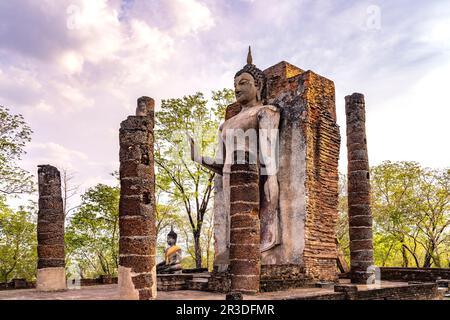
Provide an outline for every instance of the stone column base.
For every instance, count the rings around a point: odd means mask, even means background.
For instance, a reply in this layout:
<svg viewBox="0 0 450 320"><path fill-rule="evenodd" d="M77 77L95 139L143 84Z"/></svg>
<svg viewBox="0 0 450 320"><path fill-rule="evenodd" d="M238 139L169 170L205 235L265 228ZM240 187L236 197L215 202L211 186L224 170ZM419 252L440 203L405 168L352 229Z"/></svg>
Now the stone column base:
<svg viewBox="0 0 450 320"><path fill-rule="evenodd" d="M50 268L43 268L37 270L37 274L36 289L39 291L53 291L66 290L67 288L66 284L65 267L52 267Z"/></svg>
<svg viewBox="0 0 450 320"><path fill-rule="evenodd" d="M157 293L156 267L153 268L152 272L150 272L151 280L151 286L149 292L145 288L141 288L143 284L139 280L142 276L142 274L133 273L130 268L122 266L118 266L118 284L119 296L120 300L151 300L156 299Z"/></svg>
<svg viewBox="0 0 450 320"><path fill-rule="evenodd" d="M132 280L131 269L132 268L128 268L121 266L119 266L118 271L118 282L119 296L121 300L139 300L139 292L135 287Z"/></svg>

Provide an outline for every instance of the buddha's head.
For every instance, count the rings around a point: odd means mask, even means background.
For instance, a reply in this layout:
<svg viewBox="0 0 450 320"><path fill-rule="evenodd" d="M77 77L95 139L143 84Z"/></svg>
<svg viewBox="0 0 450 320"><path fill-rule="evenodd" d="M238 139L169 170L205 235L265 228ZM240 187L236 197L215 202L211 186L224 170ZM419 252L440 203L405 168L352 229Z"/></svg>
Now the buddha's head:
<svg viewBox="0 0 450 320"><path fill-rule="evenodd" d="M253 64L252 63L252 59L251 50L249 46L249 50L247 58L247 64L241 70L237 72L234 79L235 93L237 102L243 105L250 103L253 101L260 102L264 99L265 95L265 85L266 79L264 73Z"/></svg>
<svg viewBox="0 0 450 320"><path fill-rule="evenodd" d="M176 244L177 240L177 233L175 232L174 231L172 227L171 230L168 234L167 237L167 244L170 246L174 246Z"/></svg>

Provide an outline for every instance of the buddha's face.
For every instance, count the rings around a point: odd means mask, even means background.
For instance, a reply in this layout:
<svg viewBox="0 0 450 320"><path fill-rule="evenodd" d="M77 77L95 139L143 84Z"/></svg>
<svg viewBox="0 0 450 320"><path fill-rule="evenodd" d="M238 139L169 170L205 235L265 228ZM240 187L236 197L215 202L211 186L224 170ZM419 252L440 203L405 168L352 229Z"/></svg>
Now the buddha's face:
<svg viewBox="0 0 450 320"><path fill-rule="evenodd" d="M170 236L168 236L167 239L167 244L170 246L172 246L176 244L176 242L175 238L174 238Z"/></svg>
<svg viewBox="0 0 450 320"><path fill-rule="evenodd" d="M234 82L235 88L235 93L237 102L241 104L247 104L253 101L257 102L257 94L258 90L255 84L255 80L251 74L244 72L235 78Z"/></svg>

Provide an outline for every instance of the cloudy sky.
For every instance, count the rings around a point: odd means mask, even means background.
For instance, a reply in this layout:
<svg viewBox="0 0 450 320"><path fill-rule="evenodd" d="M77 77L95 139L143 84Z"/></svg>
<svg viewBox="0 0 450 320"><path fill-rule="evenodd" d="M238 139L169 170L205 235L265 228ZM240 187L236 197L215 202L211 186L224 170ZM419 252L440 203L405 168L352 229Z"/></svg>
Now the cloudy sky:
<svg viewBox="0 0 450 320"><path fill-rule="evenodd" d="M431 1L263 0L70 0L0 0L0 104L9 107L12 112L23 114L35 133L22 163L23 167L34 173L38 164L49 163L64 167L76 173L77 182L84 189L99 182L114 183L109 173L118 169L118 128L121 121L134 111L138 96L147 95L159 101L164 98L179 97L199 91L205 92L233 86L233 74L244 65L248 44L252 45L255 64L263 70L283 59L305 70L310 69L334 81L336 86L338 119L343 137L340 170L346 171L344 96L357 91L366 94L368 143L371 166L386 160L414 160L431 167L450 166L449 138L450 108L449 100L450 50L450 1Z"/></svg>

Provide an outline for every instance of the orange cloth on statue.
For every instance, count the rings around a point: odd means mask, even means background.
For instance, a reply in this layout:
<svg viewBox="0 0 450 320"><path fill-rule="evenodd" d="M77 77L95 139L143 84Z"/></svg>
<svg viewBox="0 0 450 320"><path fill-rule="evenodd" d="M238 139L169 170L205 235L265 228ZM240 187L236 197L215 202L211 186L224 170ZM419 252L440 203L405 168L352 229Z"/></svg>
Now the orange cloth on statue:
<svg viewBox="0 0 450 320"><path fill-rule="evenodd" d="M165 254L165 258L166 264L169 264L169 260L171 256L177 252L178 250L182 250L181 249L180 247L175 245L176 246L173 246L167 249Z"/></svg>

